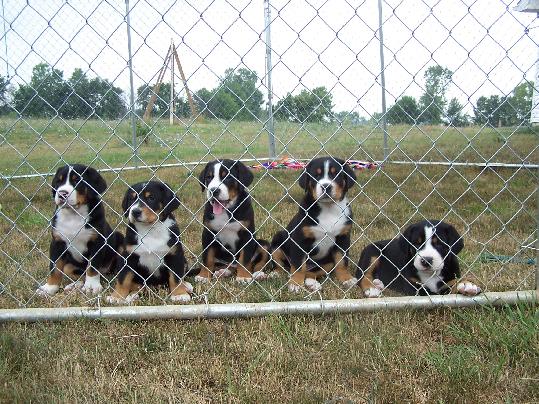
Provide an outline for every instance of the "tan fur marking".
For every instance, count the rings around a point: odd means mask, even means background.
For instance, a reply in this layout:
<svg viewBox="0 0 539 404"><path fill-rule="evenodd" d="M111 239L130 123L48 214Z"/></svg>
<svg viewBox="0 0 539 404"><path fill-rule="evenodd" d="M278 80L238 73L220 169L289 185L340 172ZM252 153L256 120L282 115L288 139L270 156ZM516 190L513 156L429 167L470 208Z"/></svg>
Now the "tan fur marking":
<svg viewBox="0 0 539 404"><path fill-rule="evenodd" d="M303 226L302 228L302 232L305 238L312 239L316 238L315 237L314 231L312 230L311 226Z"/></svg>
<svg viewBox="0 0 539 404"><path fill-rule="evenodd" d="M272 252L271 257L271 258L274 262L276 265L275 270L278 271L285 271L285 264L286 258L284 252L279 248Z"/></svg>
<svg viewBox="0 0 539 404"><path fill-rule="evenodd" d="M258 263L254 266L253 271L255 272L262 271L270 259L270 255L269 254L265 248L261 246L258 247L258 252L261 258L260 259Z"/></svg>
<svg viewBox="0 0 539 404"><path fill-rule="evenodd" d="M304 285L305 280L307 272L306 263L304 262L300 268L296 270L292 265L291 269L291 273L292 275L290 281L290 282L297 285L302 286Z"/></svg>
<svg viewBox="0 0 539 404"><path fill-rule="evenodd" d="M126 299L128 295L132 292L136 292L136 291L140 290L141 286L137 284L133 281L134 279L134 274L129 271L121 284L118 280L116 283L115 288L112 294L114 298Z"/></svg>
<svg viewBox="0 0 539 404"><path fill-rule="evenodd" d="M169 288L171 296L186 295L190 294L189 293L184 283L180 283L180 279L171 271L169 271L169 277L168 281L169 285Z"/></svg>
<svg viewBox="0 0 539 404"><path fill-rule="evenodd" d="M198 275L206 278L211 279L212 275L215 270L215 252L214 247L209 247L208 250L206 257Z"/></svg>
<svg viewBox="0 0 539 404"><path fill-rule="evenodd" d="M353 278L353 276L349 273L347 264L344 259L344 255L340 250L334 253L333 257L335 268L335 275L338 281L343 283Z"/></svg>
<svg viewBox="0 0 539 404"><path fill-rule="evenodd" d="M56 261L55 266L51 273L49 275L46 283L52 285L58 285L58 287L61 283L62 279L63 270L65 266L65 261L61 259L60 259Z"/></svg>
<svg viewBox="0 0 539 404"><path fill-rule="evenodd" d="M151 194L149 191L145 191L144 193L144 197L147 198L148 198L152 195Z"/></svg>
<svg viewBox="0 0 539 404"><path fill-rule="evenodd" d="M364 271L363 276L359 282L360 288L364 291L370 288L374 287L373 280L373 274L374 270L378 267L379 263L379 257L374 255L371 259L369 267Z"/></svg>
<svg viewBox="0 0 539 404"><path fill-rule="evenodd" d="M151 209L145 206L141 209L143 213L143 214L146 218L146 223L153 223L158 220L158 215Z"/></svg>
<svg viewBox="0 0 539 404"><path fill-rule="evenodd" d="M81 192L77 192L77 199L76 197L77 205L80 206L85 205L87 202L87 198L86 194Z"/></svg>
<svg viewBox="0 0 539 404"><path fill-rule="evenodd" d="M245 254L243 249L240 253L239 260L239 264L237 268L237 272L236 276L239 278L251 278L252 276L252 263L250 260L249 262L245 262Z"/></svg>

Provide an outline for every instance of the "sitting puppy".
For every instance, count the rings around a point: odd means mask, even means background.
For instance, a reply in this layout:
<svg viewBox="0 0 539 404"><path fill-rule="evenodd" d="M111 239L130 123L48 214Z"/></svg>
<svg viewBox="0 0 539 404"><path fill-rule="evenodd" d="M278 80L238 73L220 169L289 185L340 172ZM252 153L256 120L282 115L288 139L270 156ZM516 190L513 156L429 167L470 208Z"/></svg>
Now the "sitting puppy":
<svg viewBox="0 0 539 404"><path fill-rule="evenodd" d="M458 293L469 296L474 296L480 293L481 289L471 282L460 279L460 272L457 254L463 249L464 245L462 238L453 226L444 222L435 220L425 220L409 226L398 239L379 241L369 245L362 251L358 264L357 276L361 288L366 297L378 297L386 285L391 289L406 295L424 295Z"/></svg>
<svg viewBox="0 0 539 404"><path fill-rule="evenodd" d="M185 303L191 301L192 285L183 280L186 262L182 245L179 238L179 228L172 212L178 208L180 203L178 199L166 183L155 181L150 181L136 184L129 187L123 199L122 206L125 215L129 221L126 232L125 243L124 264L120 270L114 292L108 298L109 303L119 304L129 303L138 298L138 291L145 285L168 285L172 301Z"/></svg>
<svg viewBox="0 0 539 404"><path fill-rule="evenodd" d="M203 220L204 228L202 233L203 263L199 273L194 280L198 282L209 282L212 276L219 277L232 276L231 268L236 268L236 281L248 283L254 279L263 279L266 275L262 270L269 261L269 243L263 240L259 240L254 237L255 227L254 212L249 194L246 188L253 182L253 175L247 167L239 161L225 159L208 162L198 178L203 191L206 190L207 201L204 209Z"/></svg>
<svg viewBox="0 0 539 404"><path fill-rule="evenodd" d="M312 291L320 290L321 285L316 279L334 271L336 277L345 287L350 288L358 282L348 271L348 251L350 247L350 233L352 225L352 213L345 193L354 185L356 177L353 171L343 160L331 157L322 157L310 161L299 179L299 185L306 191L298 212L285 229L274 236L271 244L272 260L280 267L290 271L291 275L289 290L293 292L299 292L303 286Z"/></svg>
<svg viewBox="0 0 539 404"><path fill-rule="evenodd" d="M52 240L50 246L50 272L46 283L38 288L36 293L40 295L53 295L58 292L64 274L73 282L65 286L66 291L76 288L81 288L84 293L99 294L103 289L100 280L100 276L109 272L116 267L116 261L119 256L124 237L119 232L113 232L105 217L105 212L100 195L107 189L107 184L101 175L93 168L78 164L61 166L57 171L52 181L52 193L56 206L52 222ZM84 283L79 278L86 272Z"/></svg>

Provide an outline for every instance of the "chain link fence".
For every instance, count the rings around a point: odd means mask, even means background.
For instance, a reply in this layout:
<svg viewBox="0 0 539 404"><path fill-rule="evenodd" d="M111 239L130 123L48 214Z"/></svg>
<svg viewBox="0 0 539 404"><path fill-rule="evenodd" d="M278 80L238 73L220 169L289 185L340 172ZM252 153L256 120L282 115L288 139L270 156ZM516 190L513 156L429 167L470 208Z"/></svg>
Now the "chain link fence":
<svg viewBox="0 0 539 404"><path fill-rule="evenodd" d="M303 1L148 1L30 2L2 1L1 72L0 308L61 308L67 314L72 306L105 306L121 276L114 269L100 278L103 290L84 287L85 273L64 271L60 292L46 297L39 290L55 272L48 247L59 231L53 220L55 212L53 175L64 165L83 164L97 169L108 184L101 196L107 220L113 230L125 235L130 218L122 201L130 185L162 180L176 193L180 201L174 213L186 260L185 271L173 284L191 292L191 301L212 309L216 303L234 303L227 315L235 315L243 303L264 303L266 310L292 310L298 301L332 302L336 299L361 299L365 292L353 282L344 283L331 275L347 261L345 272L361 277L369 271L357 265L364 248L378 240L397 239L412 223L434 219L450 223L462 237L464 248L459 255L461 276L487 292L524 292L536 289L537 192L539 160L538 133L532 122L537 116L538 25L536 14L513 11L514 3L496 2ZM300 210L305 191L297 181L309 160L330 155L348 162L356 177L347 194L351 211L350 242L330 266L315 261L316 271L324 270L315 287L294 290L290 272L274 277L275 260L264 261L257 269L265 274L248 282L217 276L196 283L193 277L207 266L208 244L200 241L210 222L203 220L208 198L202 173L208 161L227 159L241 160L255 176L249 186L256 230L242 222L238 230L248 230L261 253L271 254L269 243ZM145 272L133 313L140 315L146 306L177 304L175 288L149 286L152 275ZM370 305L400 305L410 301L391 290L391 282L379 288L381 297ZM85 215L65 248L80 254L82 232L88 227ZM306 255L315 256L325 241L312 245L295 242ZM426 307L443 301L427 292ZM125 263L132 252L128 247L120 261ZM328 164L317 173L328 176ZM237 256L232 267L243 267ZM155 234L157 223L144 236ZM231 179L242 180L230 169ZM154 257L166 265L162 254Z"/></svg>

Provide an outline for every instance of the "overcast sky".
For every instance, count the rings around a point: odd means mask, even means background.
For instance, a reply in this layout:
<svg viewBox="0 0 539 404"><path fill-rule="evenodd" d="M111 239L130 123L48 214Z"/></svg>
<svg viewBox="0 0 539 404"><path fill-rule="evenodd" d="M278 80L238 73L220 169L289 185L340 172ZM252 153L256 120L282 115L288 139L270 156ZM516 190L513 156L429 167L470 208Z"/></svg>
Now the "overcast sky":
<svg viewBox="0 0 539 404"><path fill-rule="evenodd" d="M419 97L424 83L423 74L428 66L440 64L455 72L448 97L457 97L462 103L474 102L480 95L507 94L526 77L532 81L535 76L539 45L539 24L535 14L513 12L516 2L443 0L439 1L391 0L383 3L386 80L389 104L403 94ZM380 68L377 1L332 0L328 1L271 0L272 24L273 91L277 99L289 92L297 93L303 89L324 86L331 90L337 110L357 111L364 116L381 110ZM172 38L176 44L189 86L194 91L204 87L212 89L227 68L245 67L255 71L260 78L260 89L265 95L265 46L263 1L235 0L145 1L130 0L135 88L146 82L154 82ZM12 80L19 83L30 79L32 67L37 63L46 62L62 70L67 78L76 67L112 81L128 93L127 42L124 1L28 1L3 0L5 28L0 25L2 32L0 74L6 75L6 68Z"/></svg>

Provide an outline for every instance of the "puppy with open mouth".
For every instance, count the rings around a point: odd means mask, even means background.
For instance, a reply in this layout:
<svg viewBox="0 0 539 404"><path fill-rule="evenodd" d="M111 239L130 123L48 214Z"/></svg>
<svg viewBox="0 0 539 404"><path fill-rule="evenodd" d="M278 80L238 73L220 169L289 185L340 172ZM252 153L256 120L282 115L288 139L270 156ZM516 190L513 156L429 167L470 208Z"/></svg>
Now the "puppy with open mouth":
<svg viewBox="0 0 539 404"><path fill-rule="evenodd" d="M129 222L127 227L125 241L124 264L119 271L117 282L113 293L108 298L109 303L118 304L129 304L138 298L138 293L144 286L161 285L168 285L170 300L174 302L185 303L190 301L193 288L190 283L184 281L186 261L181 241L179 228L173 213L180 205L179 200L167 184L159 181L149 181L140 183L130 186L125 195L122 204L123 211Z"/></svg>
<svg viewBox="0 0 539 404"><path fill-rule="evenodd" d="M202 190L206 192L206 201L203 217L204 228L202 233L203 263L199 273L194 280L198 282L209 282L212 277L224 277L231 276L236 270L236 281L244 283L250 282L254 279L263 279L266 275L263 270L269 261L269 242L254 238L255 228L254 212L247 188L253 181L253 174L242 162L227 159L210 161L199 175L199 180Z"/></svg>
<svg viewBox="0 0 539 404"><path fill-rule="evenodd" d="M105 217L105 211L100 195L106 191L107 185L104 179L94 168L79 164L61 166L52 179L52 193L56 207L52 221L52 240L50 246L50 268L47 282L36 290L37 295L49 296L56 294L59 290L64 275L72 281L63 289L67 291L77 289L89 294L99 294L103 289L100 279L102 275L107 274L116 268L116 262L121 252L123 237L119 232L113 232ZM80 278L85 274L84 282Z"/></svg>

